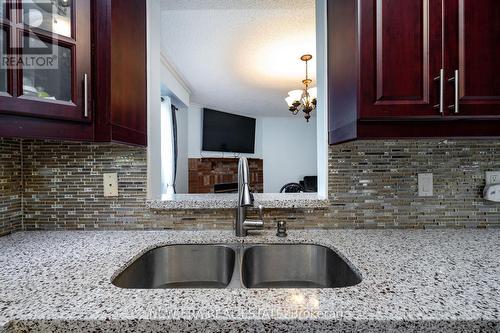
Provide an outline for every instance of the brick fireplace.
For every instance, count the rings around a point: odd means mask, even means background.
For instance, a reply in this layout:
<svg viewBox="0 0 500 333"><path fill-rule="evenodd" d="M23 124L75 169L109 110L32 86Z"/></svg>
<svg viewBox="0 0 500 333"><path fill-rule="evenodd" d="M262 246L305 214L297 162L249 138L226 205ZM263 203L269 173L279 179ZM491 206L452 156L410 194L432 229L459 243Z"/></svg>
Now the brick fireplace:
<svg viewBox="0 0 500 333"><path fill-rule="evenodd" d="M237 183L238 165L238 158L200 158L198 159L189 159L189 193L214 193L214 186L217 184ZM263 159L248 159L250 174L250 180L251 186L254 192L263 192Z"/></svg>

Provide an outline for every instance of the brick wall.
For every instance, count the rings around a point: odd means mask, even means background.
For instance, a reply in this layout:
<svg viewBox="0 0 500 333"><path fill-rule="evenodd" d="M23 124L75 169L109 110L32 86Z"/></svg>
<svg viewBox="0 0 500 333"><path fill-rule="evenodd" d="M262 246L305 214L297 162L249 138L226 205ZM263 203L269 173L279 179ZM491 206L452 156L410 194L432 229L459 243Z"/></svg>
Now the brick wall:
<svg viewBox="0 0 500 333"><path fill-rule="evenodd" d="M268 227L275 227L273 221L285 219L292 228L412 228L435 227L500 227L500 204L488 203L481 199L485 171L500 170L500 140L395 140L391 141L358 141L330 147L329 156L329 190L331 205L328 209L286 209L266 210L265 215ZM146 196L146 149L108 144L99 145L23 140L24 206L24 229L104 229L168 229L231 228L235 210L188 210L152 212L143 207ZM418 172L434 172L435 196L430 198L416 198ZM104 198L102 192L102 175L106 172L119 172L120 198ZM8 149L4 139L1 150ZM18 182L14 176L12 183ZM14 213L18 218L21 213Z"/></svg>
<svg viewBox="0 0 500 333"><path fill-rule="evenodd" d="M224 183L233 183L238 182L238 164L239 160L235 158L190 158L188 163L189 167L189 193L214 193L214 185ZM263 159L248 159L249 169L249 180L253 190L259 193L263 192Z"/></svg>
<svg viewBox="0 0 500 333"><path fill-rule="evenodd" d="M0 139L0 236L5 235L17 230L20 230L22 226L22 184L21 167L22 163L21 156L21 142L17 140Z"/></svg>

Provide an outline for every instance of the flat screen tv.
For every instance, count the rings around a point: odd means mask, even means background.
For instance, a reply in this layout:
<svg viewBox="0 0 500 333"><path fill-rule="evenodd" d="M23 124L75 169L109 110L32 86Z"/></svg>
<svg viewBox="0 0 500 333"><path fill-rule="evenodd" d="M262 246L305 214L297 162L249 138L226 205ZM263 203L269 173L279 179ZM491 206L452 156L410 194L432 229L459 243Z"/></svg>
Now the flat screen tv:
<svg viewBox="0 0 500 333"><path fill-rule="evenodd" d="M245 153L254 153L255 147L255 137L256 119L248 117L207 109L205 107L203 114L203 119L202 150L207 151Z"/></svg>

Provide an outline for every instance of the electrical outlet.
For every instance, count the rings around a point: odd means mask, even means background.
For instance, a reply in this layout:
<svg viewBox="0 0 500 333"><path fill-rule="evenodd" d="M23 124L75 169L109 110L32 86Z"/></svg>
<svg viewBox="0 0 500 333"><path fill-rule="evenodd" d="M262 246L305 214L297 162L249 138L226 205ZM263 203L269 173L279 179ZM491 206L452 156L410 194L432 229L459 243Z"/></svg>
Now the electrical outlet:
<svg viewBox="0 0 500 333"><path fill-rule="evenodd" d="M104 194L105 197L117 197L118 195L118 182L117 173L106 173L108 174L103 174L103 178Z"/></svg>
<svg viewBox="0 0 500 333"><path fill-rule="evenodd" d="M418 196L421 197L429 197L433 196L433 174L431 173L427 173L423 174L418 174Z"/></svg>
<svg viewBox="0 0 500 333"><path fill-rule="evenodd" d="M500 184L500 171L493 171L489 172L486 172L486 185L496 184Z"/></svg>

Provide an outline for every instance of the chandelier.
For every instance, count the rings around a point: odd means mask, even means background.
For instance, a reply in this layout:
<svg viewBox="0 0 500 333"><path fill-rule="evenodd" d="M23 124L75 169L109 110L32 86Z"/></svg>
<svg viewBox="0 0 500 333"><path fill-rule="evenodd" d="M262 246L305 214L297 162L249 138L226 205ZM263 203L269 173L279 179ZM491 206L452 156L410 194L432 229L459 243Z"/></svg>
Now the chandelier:
<svg viewBox="0 0 500 333"><path fill-rule="evenodd" d="M305 87L299 90L293 90L288 93L288 96L285 100L289 106L289 110L293 115L297 115L302 110L305 114L305 118L308 123L311 116L310 113L316 109L317 101L317 87L309 88L313 81L309 78L308 67L308 62L313 58L311 54L306 54L299 59L305 62L306 72L306 77L302 82Z"/></svg>

